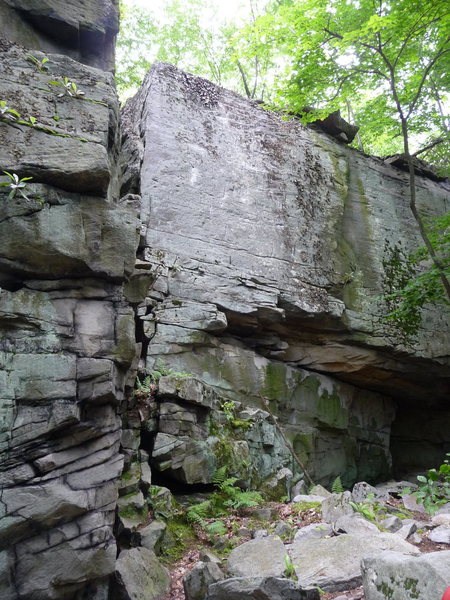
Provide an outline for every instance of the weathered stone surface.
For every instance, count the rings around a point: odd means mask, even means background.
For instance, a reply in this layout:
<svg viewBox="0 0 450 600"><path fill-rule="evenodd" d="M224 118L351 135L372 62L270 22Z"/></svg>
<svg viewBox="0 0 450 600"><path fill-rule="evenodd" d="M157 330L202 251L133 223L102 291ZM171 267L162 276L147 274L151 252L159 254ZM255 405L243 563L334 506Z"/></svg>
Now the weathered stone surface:
<svg viewBox="0 0 450 600"><path fill-rule="evenodd" d="M225 311L232 330L234 319L252 329L258 322L266 334L275 332L289 343L278 356L309 368L340 374L360 385L365 383L391 394L397 391L427 398L428 382L432 383L436 398L445 392L445 372L439 364L445 352L445 318L435 314L426 325L413 349L417 357L423 358L410 369L408 359L393 355L391 351L402 346L401 338L379 319L381 306L375 298L384 292L387 276L382 263L399 241L408 249L421 243L406 198L407 177L402 173L333 142L294 121L282 122L279 117L203 80L185 74L167 65L157 65L147 78L140 98L146 98L142 125L146 142L142 170L142 195L145 208L151 195L152 219L147 225L146 245L164 257L164 264L179 267L167 277L172 297L198 302L213 302ZM418 178L418 203L422 211L432 195L434 211L445 213L448 194L440 185ZM292 324L309 322L309 331L328 325L327 341L318 346L313 332L299 340L292 339ZM380 181L389 182L390 194L379 194ZM380 371L388 369L395 374L395 380L383 378ZM360 253L360 246L369 242L370 252ZM203 207L213 202L214 210L206 214ZM162 275L157 290L165 286ZM412 353L412 347L404 346L405 353ZM144 208L144 222L150 209Z"/></svg>
<svg viewBox="0 0 450 600"><path fill-rule="evenodd" d="M368 500L377 501L383 501L389 499L389 494L385 491L383 491L363 481L364 482L357 482L354 486L352 490L352 498L353 502L358 503L364 502Z"/></svg>
<svg viewBox="0 0 450 600"><path fill-rule="evenodd" d="M161 543L168 525L163 521L156 520L139 530L140 538L140 545L143 547L155 552L155 554L159 554L161 549Z"/></svg>
<svg viewBox="0 0 450 600"><path fill-rule="evenodd" d="M320 485L314 485L309 491L310 494L315 495L321 496L324 498L330 497L331 493L331 492L327 490L327 489Z"/></svg>
<svg viewBox="0 0 450 600"><path fill-rule="evenodd" d="M387 552L380 555L364 558L361 565L363 576L364 593L367 600L385 600L385 598L395 598L395 600L409 600L413 598L420 598L420 600L431 600L440 599L448 586L450 569L450 551L423 554L417 557L406 556L397 552Z"/></svg>
<svg viewBox="0 0 450 600"><path fill-rule="evenodd" d="M322 515L323 519L327 522L333 524L341 517L351 515L356 511L351 505L352 497L350 492L347 491L340 494L333 494L327 498L325 498L321 505Z"/></svg>
<svg viewBox="0 0 450 600"><path fill-rule="evenodd" d="M160 359L173 370L195 374L194 380L203 379L207 387L226 400L238 401L244 406L261 406L261 397L270 397L272 407L282 423L289 420L285 427L288 437L306 461L310 460L308 471L317 479L328 485L341 473L346 485L367 476L380 478L388 474L390 469L389 440L390 424L394 415L392 402L380 395L362 391L320 375L292 368L282 363L269 360L252 351L227 341L223 343L209 335L210 341L194 342L188 337L184 346L185 329L178 328L172 339L158 326L148 352L147 364L149 370L155 369L155 361ZM284 443L275 429L267 412L250 415L256 425L245 433L255 470L263 480L272 476L282 468L298 469ZM189 400L184 386L192 385L187 378L177 382L183 399ZM170 394L175 394L177 385L171 384ZM197 393L192 393L193 402L199 402ZM200 332L192 331L192 337Z"/></svg>
<svg viewBox="0 0 450 600"><path fill-rule="evenodd" d="M322 504L325 498L323 496L308 494L298 494L293 498L292 502L297 503L303 503L307 504L314 503L320 505Z"/></svg>
<svg viewBox="0 0 450 600"><path fill-rule="evenodd" d="M269 537L249 541L233 549L227 560L228 570L233 576L240 577L258 576L263 577L271 576L276 577L281 577L285 569L284 558L286 551L284 545L279 538Z"/></svg>
<svg viewBox="0 0 450 600"><path fill-rule="evenodd" d="M120 453L121 423L117 410L134 375L134 361L137 350L133 309L124 300L122 283L133 271L138 238L136 199L118 196L118 103L111 74L88 65L112 66L112 38L117 25L116 1L87 2L9 0L0 2L0 97L29 124L0 121L0 168L32 179L23 190L27 198L17 194L8 200L9 188L0 188L0 431L0 485L2 492L0 519L1 561L0 596L13 600L21 598L74 600L88 597L97 600L106 600L117 554L113 530L124 455ZM63 81L64 76L86 94L82 98L59 96L63 87L48 85L51 80ZM45 57L37 49L47 50L45 67L36 65ZM72 59L82 57L84 65Z"/></svg>
<svg viewBox="0 0 450 600"><path fill-rule="evenodd" d="M160 564L154 553L146 548L131 548L133 549L121 551L116 563L116 581L119 588L119 598L122 600L158 600L169 590L170 578L167 569Z"/></svg>
<svg viewBox="0 0 450 600"><path fill-rule="evenodd" d="M337 591L350 589L362 584L360 564L362 558L369 555L378 555L388 550L392 550L409 554L420 554L419 549L393 534L389 533L364 534L362 535L341 535L324 539L314 539L294 541L289 550L291 561L295 565L299 583L305 586L318 586L327 591Z"/></svg>
<svg viewBox="0 0 450 600"><path fill-rule="evenodd" d="M319 600L320 596L317 588L304 588L300 586L295 582L291 580L274 577L260 578L262 577L235 577L213 584L209 588L206 600Z"/></svg>
<svg viewBox="0 0 450 600"><path fill-rule="evenodd" d="M330 524L324 523L314 523L309 525L302 527L297 531L294 537L294 541L298 541L300 540L304 541L308 539L315 539L324 538L333 534L333 530Z"/></svg>
<svg viewBox="0 0 450 600"><path fill-rule="evenodd" d="M340 474L346 487L357 481L375 482L389 477L391 468L391 428L395 418L395 452L401 463L406 462L402 433L413 401L434 402L441 424L448 421L448 318L428 307L423 325L413 344L382 318L388 309L381 298L391 286L389 264L400 244L405 253L422 243L407 200L407 175L337 143L295 121L286 122L229 92L167 65L155 65L139 93L125 109L125 151L129 159L125 174L126 188L142 195L141 257L155 276L143 314L145 335L150 339L145 366L151 372L160 361L175 371L186 371L229 399L263 409L265 397L315 480L327 486ZM448 192L437 183L418 177L418 203L421 214L443 214L448 208ZM259 461L252 457L254 469L271 470L270 476L283 467L292 468L288 456L281 464L270 456ZM430 447L435 454L441 452L448 433L442 425ZM423 435L423 419L411 429L410 437ZM318 370L349 383L345 384L317 374ZM177 463L188 449L186 445L177 453ZM415 457L425 463L425 452L418 452Z"/></svg>
<svg viewBox="0 0 450 600"><path fill-rule="evenodd" d="M183 579L183 584L186 600L204 600L207 594L210 585L225 578L223 573L216 563L212 562L205 562L199 561L194 567Z"/></svg>
<svg viewBox="0 0 450 600"><path fill-rule="evenodd" d="M333 528L336 532L350 534L362 535L365 533L378 533L379 531L378 527L373 523L367 520L357 513L353 513L353 514L342 516L335 520ZM407 536L403 538L406 539Z"/></svg>
<svg viewBox="0 0 450 600"><path fill-rule="evenodd" d="M429 533L428 538L432 541L437 543L450 544L450 526L446 525L440 525L434 529Z"/></svg>
<svg viewBox="0 0 450 600"><path fill-rule="evenodd" d="M114 0L101 0L94 2L83 0L68 3L61 0L44 0L37 4L32 0L2 0L0 7L1 29L6 38L37 51L66 53L83 62L111 70L114 65L114 39L118 29L118 3Z"/></svg>

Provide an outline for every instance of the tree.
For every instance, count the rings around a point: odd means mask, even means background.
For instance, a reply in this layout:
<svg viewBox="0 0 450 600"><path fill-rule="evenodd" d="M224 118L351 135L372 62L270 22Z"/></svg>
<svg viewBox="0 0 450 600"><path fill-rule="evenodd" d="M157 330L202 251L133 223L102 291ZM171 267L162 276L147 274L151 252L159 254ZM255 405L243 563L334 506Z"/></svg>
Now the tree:
<svg viewBox="0 0 450 600"><path fill-rule="evenodd" d="M219 21L217 10L220 0L171 0L165 4L163 10L158 13L150 9L144 10L126 0L121 1L121 29L117 44L117 59L116 78L119 94L124 98L136 92L151 64L158 61L168 62L191 73L207 78L215 83L229 88L250 98L263 98L269 87L266 77L269 69L270 55L261 47L259 52L249 52L236 23ZM255 26L263 7L268 11L267 0L245 0L244 20L248 22L250 29Z"/></svg>
<svg viewBox="0 0 450 600"><path fill-rule="evenodd" d="M448 91L450 64L450 13L447 0L397 0L390 2L382 0L293 0L282 2L276 11L261 18L255 29L258 35L253 42L256 47L262 41L271 48L271 53L287 58L286 75L278 80L275 102L288 111L302 114L306 105L318 106L319 110L304 116L308 121L345 106L351 98L359 114L366 112L370 126L365 128L372 137L381 134L391 140L391 150L395 149L395 140L401 139L403 153L409 169L410 207L423 240L448 299L450 299L450 286L448 268L440 256L440 246L432 243L417 209L414 162L414 154L425 153L419 149L414 153L411 146L431 131L435 132L434 139L428 142L426 152L450 150L450 139L443 98ZM244 35L249 36L251 32L247 29Z"/></svg>

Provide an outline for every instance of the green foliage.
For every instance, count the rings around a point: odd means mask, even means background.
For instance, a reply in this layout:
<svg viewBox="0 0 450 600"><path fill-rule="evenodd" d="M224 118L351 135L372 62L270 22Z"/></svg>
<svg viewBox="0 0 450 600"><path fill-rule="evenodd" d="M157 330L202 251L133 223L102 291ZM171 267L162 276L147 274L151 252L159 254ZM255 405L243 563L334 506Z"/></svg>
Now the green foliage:
<svg viewBox="0 0 450 600"><path fill-rule="evenodd" d="M220 0L167 0L162 11L140 9L128 0L121 0L121 29L117 43L117 58L116 79L120 97L127 97L135 92L142 81L145 74L154 62L168 62L196 75L202 76L220 85L230 88L251 98L263 97L267 89L266 77L271 63L271 56L261 48L257 53L239 34L239 28L237 24L221 21L218 15ZM249 28L256 27L255 21L262 9L270 4L265 0L252 0L251 3L243 5L242 15Z"/></svg>
<svg viewBox="0 0 450 600"><path fill-rule="evenodd" d="M430 261L428 251L424 246L406 256L399 246L390 249L391 255L388 259L386 251L383 261L386 275L385 285L388 293L384 296L389 312L386 318L408 335L416 333L421 323L422 311L426 304L450 304L441 280L440 273L435 263ZM450 212L443 216L429 221L427 227L427 234L431 244L438 257L446 275L450 278Z"/></svg>
<svg viewBox="0 0 450 600"><path fill-rule="evenodd" d="M15 110L8 106L7 105L6 101L2 100L0 102L0 119L7 121L11 121L13 122L20 118L21 115Z"/></svg>
<svg viewBox="0 0 450 600"><path fill-rule="evenodd" d="M50 86L56 86L62 90L61 92L57 94L57 97L60 98L67 96L75 98L81 98L85 96L85 92L81 91L77 86L75 82L71 81L66 77L64 77L59 81L57 80L51 81L47 84Z"/></svg>
<svg viewBox="0 0 450 600"><path fill-rule="evenodd" d="M217 470L213 477L213 483L217 489L211 494L210 498L198 504L190 506L186 512L186 516L189 522L195 523L210 534L219 535L214 533L214 529L219 529L221 525L216 525L211 529L206 519L214 519L229 514L230 511L238 511L241 509L256 506L264 502L262 497L257 491L241 490L236 484L238 480L236 477L228 477L227 471L227 467L224 466Z"/></svg>
<svg viewBox="0 0 450 600"><path fill-rule="evenodd" d="M449 15L447 0L398 0L390 4L361 0L357 3L350 3L346 0L303 0L284 2L258 19L254 30L244 29L241 34L253 52L262 45L283 67L278 76L273 103L292 113L302 114L305 121L312 121L338 109L355 113L357 121L360 125L365 150L374 153L391 153L403 150L401 119L405 121L418 142L426 136L437 137L448 131L448 123L441 111L449 82L450 41L448 37ZM303 108L312 105L318 109L305 115ZM447 138L442 144L449 146Z"/></svg>
<svg viewBox="0 0 450 600"><path fill-rule="evenodd" d="M167 538L174 541L170 544L164 545L163 550L163 555L161 559L165 564L170 565L182 558L186 552L195 542L195 535L191 526L178 517L174 518L170 518L167 522Z"/></svg>
<svg viewBox="0 0 450 600"><path fill-rule="evenodd" d="M337 476L333 482L331 488L331 492L335 494L339 494L343 492L344 492L344 490L340 476Z"/></svg>
<svg viewBox="0 0 450 600"><path fill-rule="evenodd" d="M42 73L46 73L48 70L47 62L48 64L49 60L46 56L40 60L36 57L30 54L27 54L25 58L26 58L26 60L34 65L38 71Z"/></svg>
<svg viewBox="0 0 450 600"><path fill-rule="evenodd" d="M320 511L321 506L321 502L309 501L302 501L300 502L295 502L293 505L293 512L298 513L312 509L319 511Z"/></svg>
<svg viewBox="0 0 450 600"><path fill-rule="evenodd" d="M205 529L206 533L210 536L211 539L225 535L227 533L227 529L225 524L222 520L217 520L210 523L206 524Z"/></svg>
<svg viewBox="0 0 450 600"><path fill-rule="evenodd" d="M297 582L298 578L296 574L296 570L297 566L293 564L291 559L287 552L284 556L284 562L285 568L283 572L283 577L291 579Z"/></svg>
<svg viewBox="0 0 450 600"><path fill-rule="evenodd" d="M174 371L170 368L166 368L161 362L156 369L146 373L141 380L142 375L137 375L135 383L135 396L147 396L155 393L157 384L161 377L171 375L179 378L192 377L192 373Z"/></svg>
<svg viewBox="0 0 450 600"><path fill-rule="evenodd" d="M377 518L384 518L387 513L386 507L376 501L374 494L368 494L365 502L357 503L350 501L349 504L353 507L355 511L359 513L366 519L372 522L376 523Z"/></svg>
<svg viewBox="0 0 450 600"><path fill-rule="evenodd" d="M416 497L418 501L423 504L427 512L434 514L443 505L450 502L450 468L449 459L445 459L438 469L433 468L429 470L425 476L421 475L417 476L418 484L418 489L411 494ZM410 490L405 489L404 493L411 493ZM450 457L450 452L445 455Z"/></svg>
<svg viewBox="0 0 450 600"><path fill-rule="evenodd" d="M9 181L0 183L0 186L8 186L11 190L8 196L7 200L12 200L18 192L27 202L29 199L23 191L27 184L26 182L34 178L30 177L26 177L20 178L17 174L4 171L3 172L9 179Z"/></svg>

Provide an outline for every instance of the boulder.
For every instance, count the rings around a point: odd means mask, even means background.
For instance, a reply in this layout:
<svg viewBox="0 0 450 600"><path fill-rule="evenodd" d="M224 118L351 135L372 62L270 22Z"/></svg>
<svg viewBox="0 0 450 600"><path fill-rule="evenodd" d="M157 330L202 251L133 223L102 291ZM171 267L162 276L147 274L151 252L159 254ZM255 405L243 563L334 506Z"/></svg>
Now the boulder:
<svg viewBox="0 0 450 600"><path fill-rule="evenodd" d="M115 572L116 582L121 600L159 600L168 591L170 583L170 578L168 570L160 564L154 553L146 548L133 548L121 552L116 562L116 570Z"/></svg>
<svg viewBox="0 0 450 600"><path fill-rule="evenodd" d="M378 527L373 523L369 521L357 513L341 516L334 523L334 532L361 535L368 533L378 533L379 531Z"/></svg>
<svg viewBox="0 0 450 600"><path fill-rule="evenodd" d="M333 534L333 530L330 524L326 523L314 523L309 525L302 527L297 531L294 537L294 541L304 541L310 539L316 539L328 537Z"/></svg>
<svg viewBox="0 0 450 600"><path fill-rule="evenodd" d="M227 565L229 573L236 577L248 577L252 576L265 577L271 576L276 577L281 577L285 569L285 556L287 552L281 539L270 536L249 541L233 549L228 558Z"/></svg>
<svg viewBox="0 0 450 600"><path fill-rule="evenodd" d="M450 544L450 527L446 525L440 525L432 530L428 535L428 539L436 543L446 544Z"/></svg>
<svg viewBox="0 0 450 600"><path fill-rule="evenodd" d="M234 577L211 585L208 590L206 600L319 600L320 596L317 588L304 588L292 580L273 577L262 578L260 577Z"/></svg>
<svg viewBox="0 0 450 600"><path fill-rule="evenodd" d="M161 550L161 545L167 526L165 522L160 520L155 520L148 525L139 530L140 538L140 545L145 548L152 551L156 554L159 554Z"/></svg>
<svg viewBox="0 0 450 600"><path fill-rule="evenodd" d="M325 498L329 497L332 493L329 491L321 485L317 483L317 485L312 486L309 492L312 495L321 496Z"/></svg>
<svg viewBox="0 0 450 600"><path fill-rule="evenodd" d="M340 494L333 494L327 498L323 499L321 507L322 511L322 517L325 521L334 525L338 519L344 516L348 516L353 514L355 510L351 505L352 497L350 492L347 491Z"/></svg>
<svg viewBox="0 0 450 600"><path fill-rule="evenodd" d="M297 494L292 500L293 503L306 504L312 504L316 503L321 505L324 500L324 496L319 495L305 494Z"/></svg>
<svg viewBox="0 0 450 600"><path fill-rule="evenodd" d="M364 591L366 600L384 600L389 597L398 600L409 600L416 598L423 600L439 600L448 586L449 580L450 551L443 551L423 554L413 557L397 552L389 552L364 558L361 563Z"/></svg>
<svg viewBox="0 0 450 600"><path fill-rule="evenodd" d="M383 501L389 499L389 493L386 491L373 486L365 482L357 482L354 486L352 490L352 500L356 503L361 503L371 499L373 502L378 501Z"/></svg>
<svg viewBox="0 0 450 600"><path fill-rule="evenodd" d="M403 523L401 519L393 515L379 521L381 528L391 532L391 533L395 533L396 532L401 528Z"/></svg>
<svg viewBox="0 0 450 600"><path fill-rule="evenodd" d="M183 581L183 586L186 600L204 600L207 594L208 589L210 585L224 579L224 574L216 563L211 561L207 562L199 561L191 571L184 576Z"/></svg>
<svg viewBox="0 0 450 600"><path fill-rule="evenodd" d="M291 561L295 565L299 583L304 586L317 586L327 591L336 591L347 590L361 585L362 579L360 567L361 559L369 555L378 555L383 553L387 550L393 550L407 554L415 555L419 554L419 550L395 534L387 533L365 533L361 535L349 535L345 534L325 539L311 539L294 541L289 550Z"/></svg>

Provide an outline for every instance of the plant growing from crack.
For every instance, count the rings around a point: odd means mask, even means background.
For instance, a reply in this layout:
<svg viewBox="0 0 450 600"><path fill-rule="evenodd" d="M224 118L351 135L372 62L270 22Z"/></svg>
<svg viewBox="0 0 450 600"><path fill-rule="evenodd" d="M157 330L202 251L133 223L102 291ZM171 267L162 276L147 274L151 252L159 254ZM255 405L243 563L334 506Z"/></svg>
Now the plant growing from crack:
<svg viewBox="0 0 450 600"><path fill-rule="evenodd" d="M0 120L7 124L17 127L17 124L36 129L50 135L74 139L84 142L89 142L86 138L81 137L68 133L61 132L38 122L37 118L31 115L25 118L17 111L7 106L6 101L2 100L0 103ZM59 116L56 120L53 116L56 121L60 120Z"/></svg>
<svg viewBox="0 0 450 600"><path fill-rule="evenodd" d="M7 200L12 200L18 192L25 200L29 201L29 199L23 191L27 184L26 182L32 179L32 177L27 177L21 178L15 173L10 173L6 171L2 171L9 179L9 181L0 183L0 186L8 186L11 190L8 196Z"/></svg>
<svg viewBox="0 0 450 600"><path fill-rule="evenodd" d="M67 96L75 98L82 98L85 96L85 92L81 91L77 86L76 83L70 80L66 77L63 77L61 81L55 80L48 83L49 86L56 86L62 89L62 91L56 95L60 98Z"/></svg>
<svg viewBox="0 0 450 600"><path fill-rule="evenodd" d="M21 115L14 109L10 108L4 100L0 100L0 119L13 122L17 121L20 117Z"/></svg>
<svg viewBox="0 0 450 600"><path fill-rule="evenodd" d="M41 73L45 73L48 71L48 67L46 63L50 60L46 57L40 60L36 57L30 54L27 54L25 58L29 62L35 66L37 70Z"/></svg>
<svg viewBox="0 0 450 600"><path fill-rule="evenodd" d="M292 563L290 556L286 553L284 556L284 562L285 568L283 572L283 576L286 578L291 579L295 581L299 580L298 579L296 572L296 565Z"/></svg>

